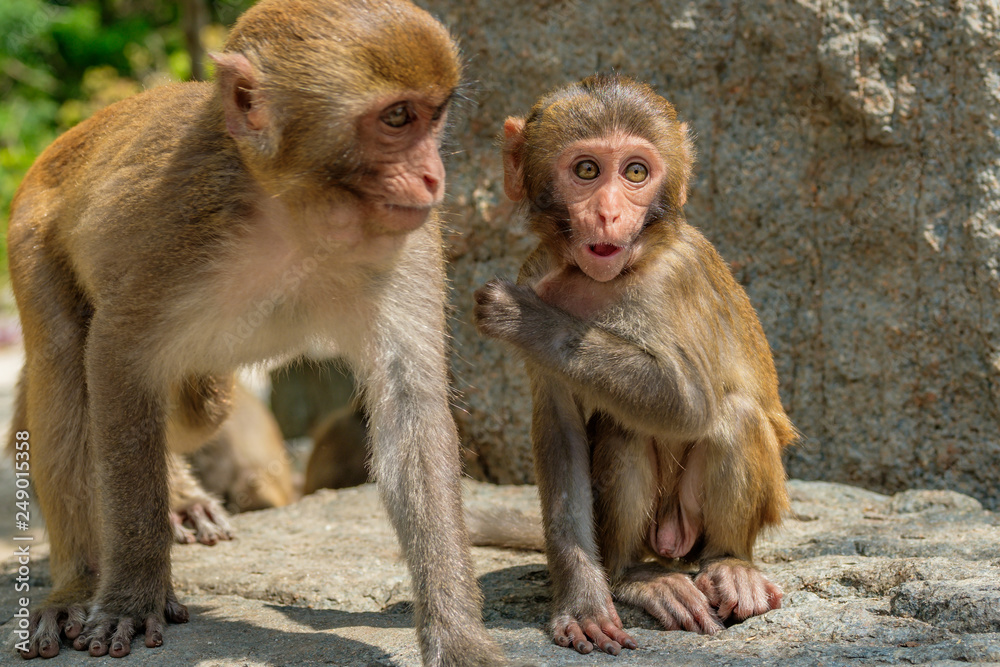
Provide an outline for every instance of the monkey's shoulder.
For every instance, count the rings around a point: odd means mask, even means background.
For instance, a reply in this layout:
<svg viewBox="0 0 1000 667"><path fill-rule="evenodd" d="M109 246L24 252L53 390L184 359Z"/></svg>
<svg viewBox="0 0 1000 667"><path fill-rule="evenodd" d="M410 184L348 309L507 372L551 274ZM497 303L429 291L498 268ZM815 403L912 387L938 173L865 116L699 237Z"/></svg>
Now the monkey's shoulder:
<svg viewBox="0 0 1000 667"><path fill-rule="evenodd" d="M145 158L155 150L162 150L164 140L171 138L180 142L182 133L178 131L211 97L211 85L203 83L187 82L160 86L127 98L106 107L60 136L39 156L25 180L26 184L37 178L49 187L54 187L73 177L74 171L101 157L111 162L116 157L130 156L137 161Z"/></svg>

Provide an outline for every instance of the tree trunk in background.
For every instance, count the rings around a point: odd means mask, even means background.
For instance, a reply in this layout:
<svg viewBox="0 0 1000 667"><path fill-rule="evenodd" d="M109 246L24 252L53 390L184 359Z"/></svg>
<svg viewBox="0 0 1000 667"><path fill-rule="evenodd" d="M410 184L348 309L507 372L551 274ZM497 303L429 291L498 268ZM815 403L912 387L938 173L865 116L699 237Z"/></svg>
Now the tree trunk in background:
<svg viewBox="0 0 1000 667"><path fill-rule="evenodd" d="M201 33L203 28L209 24L209 11L205 0L181 0L181 24L184 35L186 47L191 59L191 79L201 81L206 80L205 63L206 54L201 39Z"/></svg>

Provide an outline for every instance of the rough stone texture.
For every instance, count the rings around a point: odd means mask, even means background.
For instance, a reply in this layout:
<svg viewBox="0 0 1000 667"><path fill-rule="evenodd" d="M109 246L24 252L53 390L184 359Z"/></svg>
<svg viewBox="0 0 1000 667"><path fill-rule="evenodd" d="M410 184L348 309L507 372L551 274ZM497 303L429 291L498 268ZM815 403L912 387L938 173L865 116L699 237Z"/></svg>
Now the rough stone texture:
<svg viewBox="0 0 1000 667"><path fill-rule="evenodd" d="M463 430L479 476L502 482L530 481L527 386L520 364L497 344L479 339L470 322L472 291L495 274L514 275L533 244L503 192L496 139L505 115L524 114L540 93L574 79L612 68L651 82L694 127L699 156L687 217L716 244L750 294L775 352L784 403L807 439L786 457L792 476L849 482L889 492L915 487L956 489L997 508L1000 473L1000 284L999 277L1000 137L1000 19L997 2L775 0L756 3L708 0L600 3L561 1L424 0L464 44L472 102L455 128L449 174L454 290L454 368Z"/></svg>
<svg viewBox="0 0 1000 667"><path fill-rule="evenodd" d="M484 617L491 632L515 661L540 665L723 665L753 667L763 664L800 665L877 665L1000 662L1000 519L971 498L953 493L913 491L891 497L833 483L791 482L792 512L784 527L758 543L758 556L763 570L786 590L783 608L732 627L712 638L681 632L662 632L644 612L618 605L624 621L641 647L616 659L599 653L585 657L554 646L544 632L550 593L547 570L541 554L482 548L473 549L477 574L485 595ZM190 624L169 627L164 647L150 651L135 643L128 665L196 664L229 667L314 664L415 666L420 663L413 632L408 575L373 486L319 493L289 507L235 516L239 540L210 547L191 545L174 547L174 577L180 597L194 612ZM538 512L535 487L497 487L469 482L468 503L488 507L504 506ZM0 575L0 637L8 637L16 607L12 561L6 562ZM48 563L42 545L37 545L31 568L31 598L39 601L48 590ZM58 664L121 664L109 658L94 660L66 648ZM10 653L3 653L0 664L14 664Z"/></svg>

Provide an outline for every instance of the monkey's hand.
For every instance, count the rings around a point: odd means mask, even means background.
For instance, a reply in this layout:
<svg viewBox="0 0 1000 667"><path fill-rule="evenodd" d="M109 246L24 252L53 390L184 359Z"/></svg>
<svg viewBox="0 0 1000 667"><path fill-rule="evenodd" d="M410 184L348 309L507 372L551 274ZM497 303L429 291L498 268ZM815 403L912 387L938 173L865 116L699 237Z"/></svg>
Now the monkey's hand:
<svg viewBox="0 0 1000 667"><path fill-rule="evenodd" d="M505 280L493 279L475 292L476 305L474 311L474 321L481 334L517 344L522 344L541 333L556 328L563 317L569 317L543 302L532 289L524 285L518 285Z"/></svg>
<svg viewBox="0 0 1000 667"><path fill-rule="evenodd" d="M582 654L589 654L595 646L604 652L613 655L618 655L623 647L636 650L638 644L622 629L623 625L609 595L603 604L582 604L578 601L570 605L560 605L550 622L550 629L555 643L560 646L573 648Z"/></svg>
<svg viewBox="0 0 1000 667"><path fill-rule="evenodd" d="M124 657L130 653L132 639L137 631L145 631L145 647L152 648L162 645L165 622L182 623L189 621L188 609L179 603L171 587L167 587L165 603L150 605L136 595L116 596L112 592L99 596L88 617L84 629L74 641L73 645L76 650L89 650L90 656L99 657L110 653L112 657ZM113 611L114 608L138 609L148 608L138 612ZM146 594L154 592L147 589Z"/></svg>
<svg viewBox="0 0 1000 667"><path fill-rule="evenodd" d="M748 562L733 557L704 564L694 583L705 595L712 607L716 608L718 617L724 621L731 619L738 622L780 607L783 594L780 587L770 581L756 568Z"/></svg>
<svg viewBox="0 0 1000 667"><path fill-rule="evenodd" d="M233 530L228 520L228 515L220 503L206 494L203 498L193 500L183 507L176 509L172 508L170 514L175 542L182 544L190 544L196 541L209 546L216 544L219 540L229 540L233 538Z"/></svg>
<svg viewBox="0 0 1000 667"><path fill-rule="evenodd" d="M515 335L521 323L521 308L519 304L518 292L525 289L505 280L494 279L479 288L474 295L476 304L474 310L474 320L478 330L484 335L504 340L509 340Z"/></svg>
<svg viewBox="0 0 1000 667"><path fill-rule="evenodd" d="M228 520L228 515L218 500L206 491L195 477L187 464L180 455L171 453L168 460L170 467L170 517L175 543L188 544L196 541L211 546L222 540L230 540L233 536L233 530Z"/></svg>

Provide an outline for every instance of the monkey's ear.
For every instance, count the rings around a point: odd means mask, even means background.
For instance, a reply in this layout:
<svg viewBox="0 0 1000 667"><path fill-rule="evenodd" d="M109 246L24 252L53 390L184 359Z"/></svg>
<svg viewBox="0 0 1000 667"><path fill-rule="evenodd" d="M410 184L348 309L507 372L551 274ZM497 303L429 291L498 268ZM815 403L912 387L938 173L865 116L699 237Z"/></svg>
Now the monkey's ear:
<svg viewBox="0 0 1000 667"><path fill-rule="evenodd" d="M225 112L227 130L235 137L261 133L270 127L270 113L260 89L257 75L252 65L244 55L239 53L220 53L209 55L216 65L216 75Z"/></svg>
<svg viewBox="0 0 1000 667"><path fill-rule="evenodd" d="M508 117L504 124L503 156L504 170L504 190L509 199L513 201L521 201L526 195L522 168L524 137L523 131L525 126L524 118Z"/></svg>

